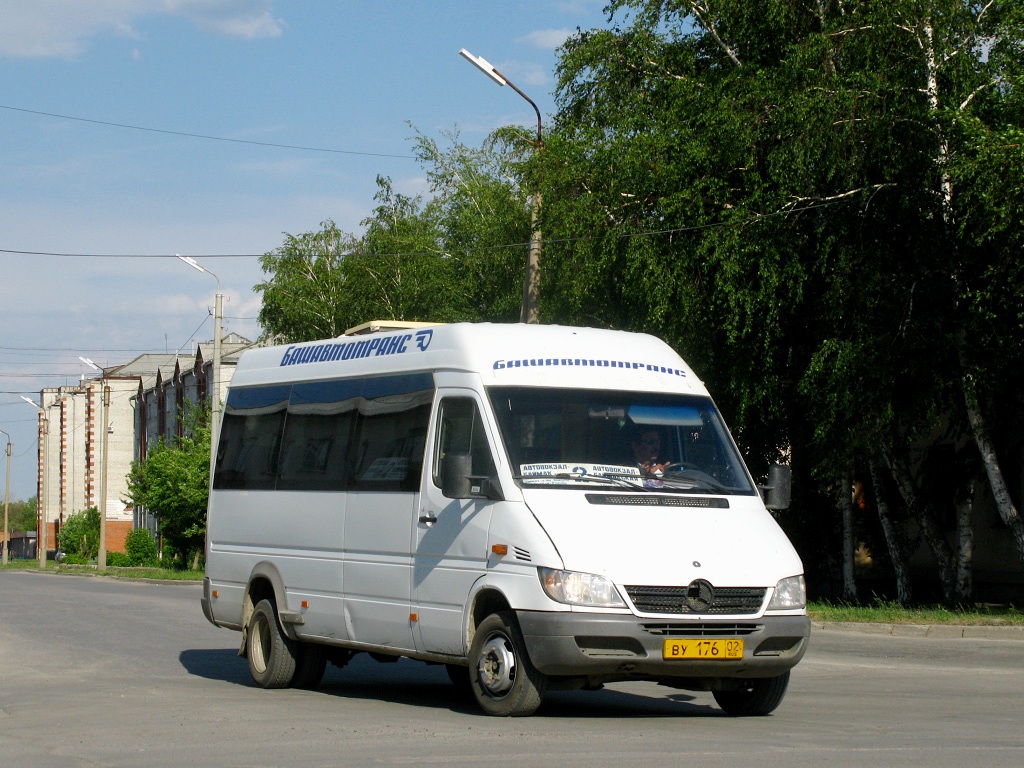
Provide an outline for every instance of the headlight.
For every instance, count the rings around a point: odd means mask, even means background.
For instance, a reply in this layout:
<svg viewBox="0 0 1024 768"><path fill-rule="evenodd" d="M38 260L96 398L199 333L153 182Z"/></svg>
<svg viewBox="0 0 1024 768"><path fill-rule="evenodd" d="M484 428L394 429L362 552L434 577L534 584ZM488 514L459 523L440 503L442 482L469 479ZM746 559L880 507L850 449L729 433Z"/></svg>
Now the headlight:
<svg viewBox="0 0 1024 768"><path fill-rule="evenodd" d="M626 607L615 586L605 577L594 574L557 570L540 567L538 572L543 589L550 598L561 603L599 607Z"/></svg>
<svg viewBox="0 0 1024 768"><path fill-rule="evenodd" d="M777 584L772 598L767 610L790 610L806 608L806 583L803 575L781 579Z"/></svg>

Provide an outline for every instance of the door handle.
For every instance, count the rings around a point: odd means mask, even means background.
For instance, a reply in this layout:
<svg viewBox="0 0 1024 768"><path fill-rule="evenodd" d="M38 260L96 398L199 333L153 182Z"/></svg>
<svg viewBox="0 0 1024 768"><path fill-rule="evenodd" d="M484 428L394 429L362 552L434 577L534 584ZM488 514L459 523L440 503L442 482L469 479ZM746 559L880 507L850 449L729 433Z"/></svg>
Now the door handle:
<svg viewBox="0 0 1024 768"><path fill-rule="evenodd" d="M429 513L420 515L418 519L419 523L427 525L431 525L437 522L437 517Z"/></svg>

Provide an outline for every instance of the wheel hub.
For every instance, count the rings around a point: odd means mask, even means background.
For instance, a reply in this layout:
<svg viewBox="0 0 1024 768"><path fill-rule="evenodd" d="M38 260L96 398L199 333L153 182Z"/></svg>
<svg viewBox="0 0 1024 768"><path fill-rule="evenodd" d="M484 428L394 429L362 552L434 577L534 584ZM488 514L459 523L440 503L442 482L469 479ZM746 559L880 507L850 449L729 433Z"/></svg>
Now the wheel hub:
<svg viewBox="0 0 1024 768"><path fill-rule="evenodd" d="M512 687L514 680L516 668L516 659L511 645L506 638L500 634L488 639L483 647L478 666L478 677L481 684L488 694L495 696L500 696L508 692Z"/></svg>

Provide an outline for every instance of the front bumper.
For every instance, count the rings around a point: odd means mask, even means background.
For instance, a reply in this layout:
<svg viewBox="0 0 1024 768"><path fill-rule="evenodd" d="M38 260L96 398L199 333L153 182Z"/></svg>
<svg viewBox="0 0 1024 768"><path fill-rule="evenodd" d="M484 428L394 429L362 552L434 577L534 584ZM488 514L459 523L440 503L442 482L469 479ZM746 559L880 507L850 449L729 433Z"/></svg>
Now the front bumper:
<svg viewBox="0 0 1024 768"><path fill-rule="evenodd" d="M763 678L780 676L797 664L805 653L810 635L810 620L805 616L768 616L745 621L683 621L649 620L630 615L521 611L517 615L531 661L540 672L554 676L581 676L605 681L619 679L695 680L706 679L709 683L726 678ZM705 639L743 639L744 658L733 660L665 660L662 654L665 639L690 637Z"/></svg>

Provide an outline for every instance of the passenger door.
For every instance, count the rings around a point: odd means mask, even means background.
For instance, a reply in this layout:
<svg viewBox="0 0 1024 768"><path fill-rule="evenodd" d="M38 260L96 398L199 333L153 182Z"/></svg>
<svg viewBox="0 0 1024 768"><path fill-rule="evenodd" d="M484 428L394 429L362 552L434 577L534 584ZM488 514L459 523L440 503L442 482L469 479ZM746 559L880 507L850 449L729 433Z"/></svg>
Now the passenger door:
<svg viewBox="0 0 1024 768"><path fill-rule="evenodd" d="M417 648L425 652L458 655L466 653L464 638L464 619L467 600L474 583L485 571L488 558L488 530L494 502L488 499L452 499L444 497L441 488L446 456L455 453L468 453L472 458L472 474L494 476L495 470L491 444L481 420L479 402L468 389L465 395L447 395L439 402L430 454L430 472L425 471L415 534L416 538L413 565L413 610L417 615Z"/></svg>

